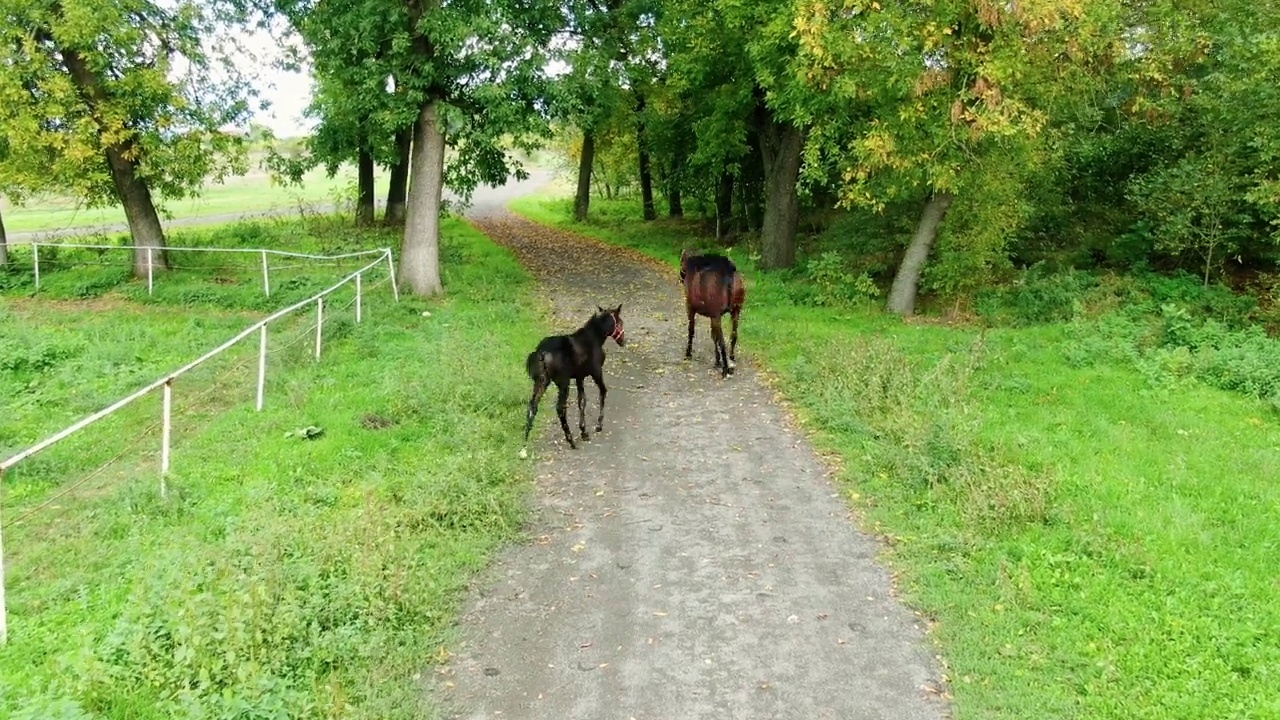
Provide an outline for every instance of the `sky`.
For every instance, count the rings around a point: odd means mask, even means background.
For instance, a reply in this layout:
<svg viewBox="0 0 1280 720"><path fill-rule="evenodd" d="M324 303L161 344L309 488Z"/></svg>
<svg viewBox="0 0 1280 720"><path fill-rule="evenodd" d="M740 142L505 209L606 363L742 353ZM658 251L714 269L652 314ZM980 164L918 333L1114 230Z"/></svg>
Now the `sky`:
<svg viewBox="0 0 1280 720"><path fill-rule="evenodd" d="M266 111L256 111L253 121L270 127L277 137L288 137L308 134L316 121L303 118L303 112L311 100L311 79L308 66L302 73L287 72L275 67L275 63L282 55L277 43L266 30L257 30L245 40L246 46L257 58L245 57L237 63L242 71L258 77L254 84L260 92L260 100L270 101L271 105ZM562 61L554 60L547 67L549 72L556 74L566 71L567 67Z"/></svg>
<svg viewBox="0 0 1280 720"><path fill-rule="evenodd" d="M303 118L302 114L311 99L311 78L308 70L298 74L275 68L273 61L281 56L277 43L266 30L258 30L245 41L250 51L257 56L256 61L246 57L240 64L242 70L255 74L258 79L254 82L260 93L260 99L270 101L271 105L266 111L255 112L254 122L268 126L279 138L306 134L314 125L314 121Z"/></svg>

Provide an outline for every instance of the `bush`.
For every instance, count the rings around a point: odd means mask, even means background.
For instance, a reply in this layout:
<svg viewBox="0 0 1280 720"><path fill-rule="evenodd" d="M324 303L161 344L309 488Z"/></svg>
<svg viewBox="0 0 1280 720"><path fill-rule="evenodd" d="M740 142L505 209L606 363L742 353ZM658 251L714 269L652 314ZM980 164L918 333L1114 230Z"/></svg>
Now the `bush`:
<svg viewBox="0 0 1280 720"><path fill-rule="evenodd" d="M979 293L976 305L979 314L991 321L1004 322L1020 326L1040 323L1065 322L1081 312L1090 292L1099 286L1099 279L1096 274L1078 271L1048 272L1046 264L1040 263L1028 269L1011 285L989 289Z"/></svg>
<svg viewBox="0 0 1280 720"><path fill-rule="evenodd" d="M846 262L840 254L834 251L826 251L819 256L808 261L806 270L808 278L814 286L812 297L813 304L828 307L849 305L859 300L874 299L880 295L880 290L868 274L863 273L856 276L848 270Z"/></svg>

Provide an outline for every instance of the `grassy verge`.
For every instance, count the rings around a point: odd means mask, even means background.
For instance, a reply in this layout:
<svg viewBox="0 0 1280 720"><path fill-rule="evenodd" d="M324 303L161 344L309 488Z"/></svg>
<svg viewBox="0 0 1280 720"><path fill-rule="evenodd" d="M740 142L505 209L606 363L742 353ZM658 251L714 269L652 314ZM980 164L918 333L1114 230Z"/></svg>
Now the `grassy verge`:
<svg viewBox="0 0 1280 720"><path fill-rule="evenodd" d="M1280 422L1265 392L1269 376L1259 367L1257 392L1186 372L1149 372L1170 333L1209 338L1174 367L1185 369L1229 332L1176 308L1145 317L1129 305L1091 306L1045 322L999 323L989 327L891 320L863 301L832 302L812 272L761 273L742 249L733 256L749 276L749 295L741 329L741 352L762 362L819 442L842 459L844 488L869 525L889 539L888 560L900 571L905 598L937 620L936 636L948 663L958 718L1259 718L1280 716L1274 685L1280 678L1280 618L1274 562L1280 534L1273 512L1280 503ZM526 198L513 206L527 217L624 245L674 264L681 246L710 246L681 222L640 223L632 205L593 202L593 222L575 224L563 199ZM1003 307L1015 313L1034 299L1013 292ZM1233 378L1249 372L1258 356L1245 353L1242 367L1222 371Z"/></svg>
<svg viewBox="0 0 1280 720"><path fill-rule="evenodd" d="M4 529L10 612L10 644L0 652L0 716L15 718L417 718L431 713L421 677L439 659L462 588L495 548L517 534L526 472L514 453L525 386L513 369L541 331L528 279L514 259L460 222L445 223L442 264L449 293L443 300L394 303L380 273L367 276L363 324L354 323L351 292L336 294L326 311L322 360L314 361L314 312L272 327L264 412L253 411L257 343L251 341L174 384L174 460L167 501L158 494L159 396L152 397L20 465L5 478ZM0 449L14 451L210 348L267 311L336 281L344 268L283 270L270 300L264 299L256 267L190 268L158 277L154 297L115 267L76 265L69 256L44 276L41 293L32 297L26 268L7 274L0 305L0 389L6 399ZM184 244L251 244L333 250L346 245L384 246L393 240L376 232L358 236L274 222L179 235Z"/></svg>

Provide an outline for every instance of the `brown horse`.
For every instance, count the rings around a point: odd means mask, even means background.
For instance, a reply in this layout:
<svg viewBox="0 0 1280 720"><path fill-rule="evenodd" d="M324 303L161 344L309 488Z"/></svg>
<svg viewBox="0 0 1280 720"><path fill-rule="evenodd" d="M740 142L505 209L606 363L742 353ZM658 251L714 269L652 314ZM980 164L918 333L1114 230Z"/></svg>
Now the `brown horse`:
<svg viewBox="0 0 1280 720"><path fill-rule="evenodd" d="M734 372L736 365L736 351L739 318L746 296L744 279L730 259L718 254L693 255L688 249L683 249L680 261L680 276L684 287L688 320L688 342L684 358L691 359L696 315L703 315L710 319L716 358L715 367L722 369L722 377ZM732 323L731 345L726 350L722 325L722 316L727 313L731 315Z"/></svg>

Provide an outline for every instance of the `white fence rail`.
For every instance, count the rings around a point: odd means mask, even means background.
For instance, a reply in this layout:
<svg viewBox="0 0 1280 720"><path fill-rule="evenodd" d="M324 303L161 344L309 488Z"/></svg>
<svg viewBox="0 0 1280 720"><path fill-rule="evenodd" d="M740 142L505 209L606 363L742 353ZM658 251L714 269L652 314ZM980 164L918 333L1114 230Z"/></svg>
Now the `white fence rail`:
<svg viewBox="0 0 1280 720"><path fill-rule="evenodd" d="M103 250L130 250L142 249L147 251L147 281L148 295L153 294L154 282L155 251L160 251L224 253L258 255L261 259L263 287L266 296L270 298L271 290L269 257L273 256L309 260L338 260L372 256L385 257L391 269L391 255L387 249L368 250L329 255L301 253L280 250L249 248L183 247L166 246L162 248L140 247L129 245L117 245L62 243L45 243L32 241L31 246L35 292L40 290L41 278L40 247Z"/></svg>
<svg viewBox="0 0 1280 720"><path fill-rule="evenodd" d="M262 254L264 289L269 296L268 254L313 259L340 259L377 255L376 259L344 277L330 287L261 319L212 350L127 396L0 462L0 493L2 493L5 473L19 463L159 389L163 391L160 478L160 494L167 495L167 480L171 459L171 426L173 383L177 378L226 351L254 333L259 334L259 352L256 383L256 411L262 411L264 404L269 323L314 303L316 309L315 360L320 361L323 344L323 323L326 298L343 287L353 283L355 291L355 322L363 322L363 276L385 263L395 301L400 301L391 249L372 250L331 256L311 255L274 250L215 248L167 248L174 250L197 250L213 252L236 252ZM7 607L5 593L3 521L0 517L0 645L7 643ZM37 287L39 283L38 246L120 249L127 246L102 246L66 244L32 243Z"/></svg>

